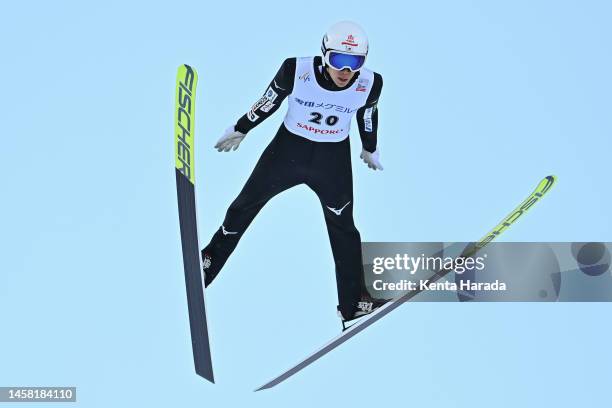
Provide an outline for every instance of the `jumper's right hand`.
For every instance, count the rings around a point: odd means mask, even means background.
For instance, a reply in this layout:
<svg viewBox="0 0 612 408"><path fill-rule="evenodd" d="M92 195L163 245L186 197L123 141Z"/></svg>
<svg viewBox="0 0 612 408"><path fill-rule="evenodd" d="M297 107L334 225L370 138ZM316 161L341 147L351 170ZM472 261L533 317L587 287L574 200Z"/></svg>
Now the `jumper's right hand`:
<svg viewBox="0 0 612 408"><path fill-rule="evenodd" d="M369 152L362 148L362 152L360 157L368 166L370 168L374 170L383 170L383 167L380 162L380 152L377 148L373 153Z"/></svg>
<svg viewBox="0 0 612 408"><path fill-rule="evenodd" d="M231 150L236 150L246 135L242 133L235 130L234 125L225 130L224 134L217 142L214 147L220 152L228 152Z"/></svg>

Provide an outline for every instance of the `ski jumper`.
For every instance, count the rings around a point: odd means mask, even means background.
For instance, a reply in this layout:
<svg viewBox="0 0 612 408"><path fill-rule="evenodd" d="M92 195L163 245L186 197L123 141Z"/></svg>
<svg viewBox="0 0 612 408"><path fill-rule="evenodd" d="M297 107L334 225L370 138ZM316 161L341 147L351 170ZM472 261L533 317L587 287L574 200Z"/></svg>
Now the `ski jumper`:
<svg viewBox="0 0 612 408"><path fill-rule="evenodd" d="M349 134L352 117L356 116L362 145L368 152L376 151L378 116L377 102L382 88L382 76L363 67L344 88L337 87L324 71L321 57L287 58L264 94L234 126L237 131L247 133L277 110L282 101L288 97L288 110L282 124L273 139L264 151L242 190L228 209L222 225L202 252L206 287L215 278L237 245L242 235L264 205L277 194L296 185L305 184L315 192L321 202L334 259L340 311L346 316L353 314L364 290L360 235L353 222L353 192Z"/></svg>

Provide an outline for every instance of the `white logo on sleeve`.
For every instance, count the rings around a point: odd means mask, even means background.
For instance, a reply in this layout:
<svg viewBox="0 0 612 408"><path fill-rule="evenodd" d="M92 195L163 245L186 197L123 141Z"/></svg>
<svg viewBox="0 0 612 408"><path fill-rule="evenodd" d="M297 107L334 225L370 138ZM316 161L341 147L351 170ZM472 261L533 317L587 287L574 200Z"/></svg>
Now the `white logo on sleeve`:
<svg viewBox="0 0 612 408"><path fill-rule="evenodd" d="M247 118L252 122L256 122L258 118L259 120L259 115L255 114L252 110L247 113Z"/></svg>
<svg viewBox="0 0 612 408"><path fill-rule="evenodd" d="M273 102L274 102L278 95L271 87L269 87L264 96L268 101Z"/></svg>
<svg viewBox="0 0 612 408"><path fill-rule="evenodd" d="M273 80L274 86L279 89L282 90L286 90L286 89L279 86L278 85L274 79Z"/></svg>
<svg viewBox="0 0 612 408"><path fill-rule="evenodd" d="M266 113L270 111L270 109L274 107L275 105L275 104L269 101L268 101L261 107L261 111Z"/></svg>
<svg viewBox="0 0 612 408"><path fill-rule="evenodd" d="M374 107L370 107L365 110L364 115L364 127L366 132L372 132L373 127L372 116L373 113L375 108Z"/></svg>
<svg viewBox="0 0 612 408"><path fill-rule="evenodd" d="M223 235L225 236L228 235L234 235L238 233L238 232L227 231L223 225L221 227Z"/></svg>
<svg viewBox="0 0 612 408"><path fill-rule="evenodd" d="M335 214L335 215L340 216L343 210L349 205L351 201L348 201L343 207L339 209L337 209L327 206L327 208Z"/></svg>

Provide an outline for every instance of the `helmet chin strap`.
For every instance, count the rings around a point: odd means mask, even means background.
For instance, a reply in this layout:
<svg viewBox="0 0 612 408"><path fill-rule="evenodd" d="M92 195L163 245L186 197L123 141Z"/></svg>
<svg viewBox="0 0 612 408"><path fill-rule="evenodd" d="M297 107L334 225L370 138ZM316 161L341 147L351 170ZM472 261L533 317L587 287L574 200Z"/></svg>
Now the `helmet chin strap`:
<svg viewBox="0 0 612 408"><path fill-rule="evenodd" d="M329 67L325 62L324 60L323 63L322 70L323 75L326 80L330 80L331 81L332 79L328 71Z"/></svg>

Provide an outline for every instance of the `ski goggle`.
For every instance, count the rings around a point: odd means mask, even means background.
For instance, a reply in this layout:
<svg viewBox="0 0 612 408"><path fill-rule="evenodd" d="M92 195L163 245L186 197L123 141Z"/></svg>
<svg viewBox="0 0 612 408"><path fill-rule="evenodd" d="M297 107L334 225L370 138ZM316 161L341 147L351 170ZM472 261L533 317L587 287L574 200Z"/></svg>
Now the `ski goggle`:
<svg viewBox="0 0 612 408"><path fill-rule="evenodd" d="M342 70L348 68L351 72L355 72L360 70L363 66L366 59L366 55L361 55L349 54L333 51L328 51L325 56L325 61L328 65L337 70Z"/></svg>

